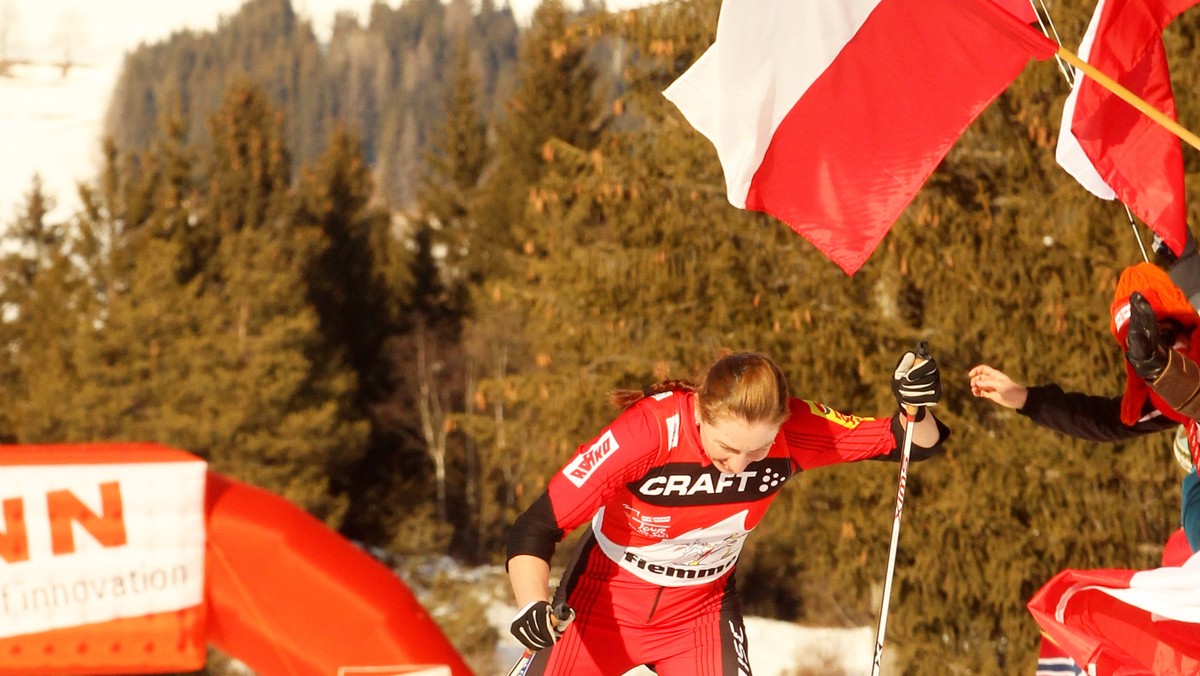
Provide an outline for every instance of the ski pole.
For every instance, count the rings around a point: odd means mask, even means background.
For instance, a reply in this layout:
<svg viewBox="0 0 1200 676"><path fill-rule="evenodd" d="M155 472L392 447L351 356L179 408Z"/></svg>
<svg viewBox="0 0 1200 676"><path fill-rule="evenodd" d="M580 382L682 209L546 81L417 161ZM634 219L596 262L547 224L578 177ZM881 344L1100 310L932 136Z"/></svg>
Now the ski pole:
<svg viewBox="0 0 1200 676"><path fill-rule="evenodd" d="M899 475L896 505L894 516L878 631L871 675L878 676L880 670L893 576L898 547L898 539L906 489L908 469L911 452L913 429L918 407L907 403L904 408L905 414L905 429ZM929 358L928 344L922 341L917 345L915 366Z"/></svg>

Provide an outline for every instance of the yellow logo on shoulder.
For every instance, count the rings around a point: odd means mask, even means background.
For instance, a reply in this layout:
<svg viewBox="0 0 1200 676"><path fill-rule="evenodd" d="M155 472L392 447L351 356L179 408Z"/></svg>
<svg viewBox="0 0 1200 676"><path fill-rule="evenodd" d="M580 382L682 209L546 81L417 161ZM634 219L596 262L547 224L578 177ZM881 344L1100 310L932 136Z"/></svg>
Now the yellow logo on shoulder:
<svg viewBox="0 0 1200 676"><path fill-rule="evenodd" d="M804 400L814 415L818 416L848 429L855 429L861 422L874 420L874 417L862 417L846 414L833 409L821 403L814 401Z"/></svg>

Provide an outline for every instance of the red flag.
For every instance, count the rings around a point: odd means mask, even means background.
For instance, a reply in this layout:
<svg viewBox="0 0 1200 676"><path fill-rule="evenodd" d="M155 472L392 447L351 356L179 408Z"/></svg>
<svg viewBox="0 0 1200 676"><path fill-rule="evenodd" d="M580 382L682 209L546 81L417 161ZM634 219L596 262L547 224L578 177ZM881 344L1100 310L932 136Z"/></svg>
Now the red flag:
<svg viewBox="0 0 1200 676"><path fill-rule="evenodd" d="M1065 106L1057 156L1060 164L1094 194L1106 199L1119 198L1178 254L1183 252L1186 234L1186 207L1181 146L1178 137L1088 77L1076 71L1076 85ZM1165 51L1161 37L1163 29L1180 13L1198 0L1100 0L1079 51L1080 57L1173 120L1176 114Z"/></svg>
<svg viewBox="0 0 1200 676"><path fill-rule="evenodd" d="M1028 603L1028 607L1043 632L1078 664L1097 676L1128 676L1144 674L1163 676L1185 676L1200 673L1200 557L1193 556L1180 566L1170 566L1144 571L1106 569L1092 570L1063 570L1043 586ZM1169 543L1167 553L1179 551Z"/></svg>
<svg viewBox="0 0 1200 676"><path fill-rule="evenodd" d="M714 43L698 61L664 92L697 130L713 141L724 170L728 199L737 207L771 213L805 237L850 275L864 262L967 126L1019 73L1032 56L1043 60L1054 54L1058 47L991 0L828 0L800 2L789 0L724 0Z"/></svg>

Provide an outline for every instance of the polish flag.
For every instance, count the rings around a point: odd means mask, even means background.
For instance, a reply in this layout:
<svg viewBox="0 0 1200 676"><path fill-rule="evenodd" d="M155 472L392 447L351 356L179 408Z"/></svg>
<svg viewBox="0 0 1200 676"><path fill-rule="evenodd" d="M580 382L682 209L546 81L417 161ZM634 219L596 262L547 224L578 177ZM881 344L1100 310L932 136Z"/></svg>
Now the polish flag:
<svg viewBox="0 0 1200 676"><path fill-rule="evenodd" d="M806 238L850 275L864 262L967 126L1020 73L1030 58L1048 59L1058 46L1042 36L1007 9L1021 6L1014 0L727 0L723 1L714 44L664 92L694 127L714 144L725 174L727 197L735 207L771 213Z"/></svg>
<svg viewBox="0 0 1200 676"><path fill-rule="evenodd" d="M1057 162L1088 191L1105 200L1120 199L1179 255L1183 250L1186 234L1186 205L1181 144L1174 134L1077 70L1073 89L1065 103L1056 154ZM1182 11L1195 4L1198 0L1099 0L1079 49L1078 56L1173 120L1176 114L1165 51L1161 37L1164 28Z"/></svg>
<svg viewBox="0 0 1200 676"><path fill-rule="evenodd" d="M1028 603L1028 607L1043 632L1078 664L1096 676L1121 676L1152 673L1161 676L1182 676L1200 673L1200 557L1193 555L1181 565L1142 571L1107 569L1062 571L1041 588Z"/></svg>

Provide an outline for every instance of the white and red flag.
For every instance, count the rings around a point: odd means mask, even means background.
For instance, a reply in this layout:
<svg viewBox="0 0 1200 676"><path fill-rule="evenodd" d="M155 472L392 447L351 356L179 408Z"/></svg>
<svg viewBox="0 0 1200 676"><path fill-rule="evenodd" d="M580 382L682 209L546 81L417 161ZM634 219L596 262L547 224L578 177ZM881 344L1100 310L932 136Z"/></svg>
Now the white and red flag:
<svg viewBox="0 0 1200 676"><path fill-rule="evenodd" d="M1170 560L1164 555L1164 567L1142 571L1107 569L1061 571L1042 587L1027 604L1042 631L1076 663L1095 676L1128 676L1150 674L1158 676L1192 676L1200 672L1200 556L1190 554L1180 530L1168 545L1167 552L1185 550L1190 557L1180 565L1166 565Z"/></svg>
<svg viewBox="0 0 1200 676"><path fill-rule="evenodd" d="M1023 5L1012 0L724 0L713 45L664 92L694 127L715 145L725 176L728 200L736 207L771 213L806 238L850 275L864 262L967 126L1022 70L1031 57L1045 60L1056 52L1057 46L1026 24L1011 11Z"/></svg>
<svg viewBox="0 0 1200 676"><path fill-rule="evenodd" d="M1186 234L1186 206L1181 144L1177 136L1095 81L1076 70L1075 85L1064 106L1056 157L1060 165L1094 195L1109 200L1119 198L1178 254L1183 252ZM1079 49L1079 57L1173 120L1177 116L1161 32L1176 16L1199 0L1099 0Z"/></svg>

